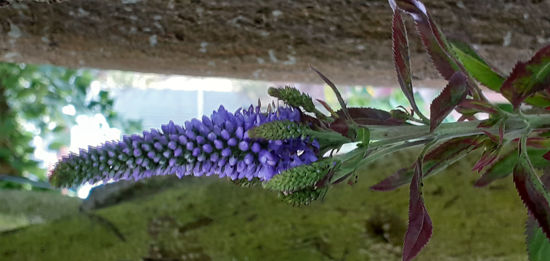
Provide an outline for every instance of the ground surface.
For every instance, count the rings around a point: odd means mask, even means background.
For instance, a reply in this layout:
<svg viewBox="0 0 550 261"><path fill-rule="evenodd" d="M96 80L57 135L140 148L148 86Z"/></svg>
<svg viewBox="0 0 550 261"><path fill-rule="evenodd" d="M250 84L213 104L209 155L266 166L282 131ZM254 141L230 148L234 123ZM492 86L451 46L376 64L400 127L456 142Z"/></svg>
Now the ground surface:
<svg viewBox="0 0 550 261"><path fill-rule="evenodd" d="M399 167L395 162L405 163L413 160L413 154L400 154L368 167L354 186L342 185L330 191L326 200L305 208L296 208L281 204L273 193L257 189L240 188L224 180L201 178L184 179L177 187L168 188L157 194L142 197L88 213L77 212L54 221L4 233L0 236L0 259L5 260L109 260L399 260L402 239L407 221L408 187L385 193L369 191L368 186ZM472 188L472 183L478 175L468 171L472 163L460 162L449 171L425 181L425 200L435 226L433 239L417 260L526 260L523 231L526 215L509 178L485 189Z"/></svg>

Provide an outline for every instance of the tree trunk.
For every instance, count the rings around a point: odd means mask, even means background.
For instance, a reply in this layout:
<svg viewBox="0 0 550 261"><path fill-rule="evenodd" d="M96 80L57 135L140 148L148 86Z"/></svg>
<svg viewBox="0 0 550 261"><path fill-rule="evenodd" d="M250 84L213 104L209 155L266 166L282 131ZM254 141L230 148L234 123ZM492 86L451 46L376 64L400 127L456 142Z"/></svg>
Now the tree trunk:
<svg viewBox="0 0 550 261"><path fill-rule="evenodd" d="M10 139L14 136L9 134L14 130L11 127L10 122L13 122L13 116L7 101L5 94L5 87L0 83L0 150L7 150L10 152L4 151L0 151L0 175L20 175L21 173L13 167L9 159L12 155L12 151L13 147Z"/></svg>
<svg viewBox="0 0 550 261"><path fill-rule="evenodd" d="M338 84L367 84L391 86L396 84L391 56L391 10L386 0L357 1L353 0L285 1L143 0L70 0L55 4L36 3L48 1L4 1L6 7L0 9L0 60L13 62L46 63L71 67L90 67L163 73L172 73L202 76L216 76L289 82L322 82L307 68L310 64L318 68ZM504 72L508 72L518 59L526 59L537 49L550 42L550 19L547 12L550 8L550 0L517 1L497 0L486 1L468 0L459 1L425 0L426 5L444 32L473 44L482 55ZM413 67L416 85L442 85L441 81L430 81L439 78L415 37L410 37L412 44Z"/></svg>

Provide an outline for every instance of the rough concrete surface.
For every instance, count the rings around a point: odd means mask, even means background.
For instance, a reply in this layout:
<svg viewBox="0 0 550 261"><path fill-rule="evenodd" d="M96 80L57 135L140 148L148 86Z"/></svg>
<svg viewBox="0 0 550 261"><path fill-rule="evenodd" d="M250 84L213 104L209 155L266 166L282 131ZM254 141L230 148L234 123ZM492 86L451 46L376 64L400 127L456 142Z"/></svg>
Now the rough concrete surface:
<svg viewBox="0 0 550 261"><path fill-rule="evenodd" d="M178 0L70 0L47 4L43 1L2 1L5 7L0 9L0 61L47 63L72 67L89 67L138 71L295 82L321 82L308 68L309 64L314 65L339 84L370 84L388 86L396 84L391 56L391 10L386 0L357 1L353 0L287 1L273 0L259 1ZM526 59L541 46L550 43L550 0L498 0L476 1L425 0L426 5L444 32L472 44L499 69L508 73L517 59ZM441 85L436 74L415 38L411 37L414 76L418 85Z"/></svg>

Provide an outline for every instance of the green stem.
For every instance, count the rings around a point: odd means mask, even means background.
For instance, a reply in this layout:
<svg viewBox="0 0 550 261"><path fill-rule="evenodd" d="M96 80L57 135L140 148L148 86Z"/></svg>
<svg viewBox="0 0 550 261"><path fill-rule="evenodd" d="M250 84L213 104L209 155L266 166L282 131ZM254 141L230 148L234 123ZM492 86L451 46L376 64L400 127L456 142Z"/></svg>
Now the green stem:
<svg viewBox="0 0 550 261"><path fill-rule="evenodd" d="M484 121L479 120L473 121L446 123L442 124L431 133L429 127L424 125L420 126L413 125L393 126L374 126L370 125L364 126L370 130L370 137L373 142L369 145L371 148L400 142L408 140L421 139L434 139L441 140L483 134L482 130L477 126ZM550 115L544 114L534 114L530 115L515 115L505 120L505 137L511 139L518 138L527 128L531 130L550 128ZM494 127L483 129L490 132L498 132L499 125L492 126Z"/></svg>

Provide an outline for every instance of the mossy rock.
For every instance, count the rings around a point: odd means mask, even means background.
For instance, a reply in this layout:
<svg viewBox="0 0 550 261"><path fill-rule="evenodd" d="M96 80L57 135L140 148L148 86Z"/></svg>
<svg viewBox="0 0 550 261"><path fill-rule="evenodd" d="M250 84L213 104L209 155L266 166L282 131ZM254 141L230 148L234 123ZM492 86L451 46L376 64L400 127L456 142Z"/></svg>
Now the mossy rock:
<svg viewBox="0 0 550 261"><path fill-rule="evenodd" d="M181 185L167 189L157 194L139 198L95 211L90 214L81 213L45 224L35 225L19 231L0 236L0 260L197 260L400 260L401 244L399 238L406 226L409 190L406 186L391 192L373 192L368 187L399 168L411 164L415 156L409 152L394 155L364 169L355 185L338 185L329 191L326 198L307 207L292 207L278 201L275 193L257 187L243 188L226 181L213 178L186 178L181 180ZM473 188L472 184L479 175L470 171L473 158L454 164L451 169L425 181L424 192L426 204L434 224L434 236L417 260L526 260L523 229L527 214L516 194L511 179L505 179L486 189ZM373 233L379 226L382 233Z"/></svg>
<svg viewBox="0 0 550 261"><path fill-rule="evenodd" d="M81 200L77 198L65 197L54 191L36 191L14 190L0 190L0 232L9 230L33 224L39 224L67 216L73 215L77 213Z"/></svg>

